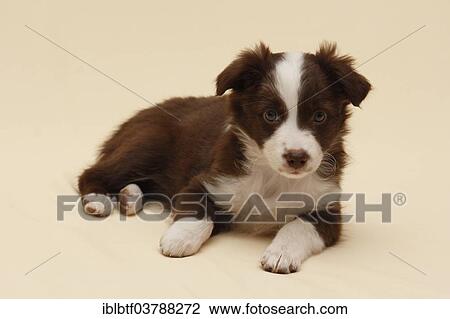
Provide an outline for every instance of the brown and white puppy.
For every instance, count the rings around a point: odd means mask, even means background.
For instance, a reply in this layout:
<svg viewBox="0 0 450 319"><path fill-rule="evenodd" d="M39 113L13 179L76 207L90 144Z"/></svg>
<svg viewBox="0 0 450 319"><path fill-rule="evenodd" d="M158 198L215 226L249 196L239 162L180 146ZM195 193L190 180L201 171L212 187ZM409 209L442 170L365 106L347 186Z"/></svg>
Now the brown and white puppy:
<svg viewBox="0 0 450 319"><path fill-rule="evenodd" d="M129 205L126 198L152 193L160 193L174 199L172 209L177 218L162 237L160 243L161 252L166 256L181 257L195 254L212 233L224 227L224 215L216 212L225 210L237 215L244 206L248 208L254 194L260 196L271 215L278 213L280 194L306 194L316 201L327 193L339 191L342 170L346 163L343 139L348 131L346 121L350 114L349 103L358 106L371 89L369 82L354 70L352 57L338 55L334 44L324 43L316 53L272 53L266 45L260 44L253 49L243 51L217 78L217 97L175 98L140 112L123 124L103 146L97 162L79 177L79 188L86 212L95 215L105 215L105 204L88 198L119 193L121 213L136 214L136 206ZM295 272L306 258L337 242L340 234L340 204L334 201L326 204L309 206L291 203L285 207L298 209L295 217L281 227L260 260L264 270L281 273ZM233 223L244 228L261 231L273 228L273 224L254 219L255 223ZM202 198L202 206L185 200L177 194L196 194ZM215 194L232 194L226 210L219 201ZM181 215L189 211L191 216Z"/></svg>

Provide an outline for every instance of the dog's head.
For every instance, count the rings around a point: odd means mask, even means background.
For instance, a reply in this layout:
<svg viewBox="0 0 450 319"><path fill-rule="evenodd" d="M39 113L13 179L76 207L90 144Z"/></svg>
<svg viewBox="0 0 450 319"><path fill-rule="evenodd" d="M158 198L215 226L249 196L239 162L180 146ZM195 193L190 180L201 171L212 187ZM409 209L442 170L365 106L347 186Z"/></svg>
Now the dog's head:
<svg viewBox="0 0 450 319"><path fill-rule="evenodd" d="M323 43L315 54L301 53L272 53L268 47L261 43L253 49L243 51L217 78L217 94L222 96L228 89L233 90L230 96L233 124L237 126L256 142L272 168L285 176L292 178L300 178L318 169L326 152L346 133L345 122L349 115L348 104L359 106L372 87L367 79L355 71L352 57L337 55L335 44Z"/></svg>

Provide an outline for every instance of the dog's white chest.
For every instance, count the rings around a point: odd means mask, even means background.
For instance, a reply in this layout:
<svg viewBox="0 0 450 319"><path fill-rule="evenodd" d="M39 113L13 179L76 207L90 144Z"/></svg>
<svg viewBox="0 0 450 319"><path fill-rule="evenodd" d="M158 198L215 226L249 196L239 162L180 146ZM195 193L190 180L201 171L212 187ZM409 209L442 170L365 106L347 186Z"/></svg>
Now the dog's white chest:
<svg viewBox="0 0 450 319"><path fill-rule="evenodd" d="M256 195L260 197L272 215L276 220L276 212L278 208L298 207L299 203L294 201L289 202L280 200L280 195L290 193L301 193L309 195L315 202L324 194L332 192L337 192L340 188L333 182L323 179L314 173L299 179L290 179L279 174L269 167L265 166L259 167L254 167L249 174L241 177L225 177L217 178L214 183L204 185L209 192L213 194L229 194L233 196L230 202L232 212L238 213L250 199Z"/></svg>

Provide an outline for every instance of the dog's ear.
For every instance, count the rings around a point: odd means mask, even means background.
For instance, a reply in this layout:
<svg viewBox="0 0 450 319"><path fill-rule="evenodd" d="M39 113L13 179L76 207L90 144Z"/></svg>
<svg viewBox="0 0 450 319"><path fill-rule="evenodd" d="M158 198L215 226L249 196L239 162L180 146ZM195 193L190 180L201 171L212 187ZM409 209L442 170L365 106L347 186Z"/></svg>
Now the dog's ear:
<svg viewBox="0 0 450 319"><path fill-rule="evenodd" d="M365 77L355 71L353 58L347 55L338 55L337 52L335 43L324 42L320 46L319 50L316 52L315 56L318 63L329 79L332 85L337 87L339 89L340 93L344 95L347 103L351 103L355 106L359 106L360 104L365 98L371 89L371 85Z"/></svg>
<svg viewBox="0 0 450 319"><path fill-rule="evenodd" d="M272 64L272 54L269 48L261 42L252 49L243 50L234 61L229 65L217 76L216 83L216 95L223 95L227 90L232 89L235 91L242 91L258 83L265 75L269 71Z"/></svg>

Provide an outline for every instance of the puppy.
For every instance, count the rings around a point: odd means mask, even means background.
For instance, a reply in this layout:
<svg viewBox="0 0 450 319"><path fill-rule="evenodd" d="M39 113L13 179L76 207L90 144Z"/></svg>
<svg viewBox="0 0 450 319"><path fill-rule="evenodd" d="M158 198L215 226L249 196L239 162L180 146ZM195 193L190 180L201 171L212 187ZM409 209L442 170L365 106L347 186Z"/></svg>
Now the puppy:
<svg viewBox="0 0 450 319"><path fill-rule="evenodd" d="M139 211L148 194L162 194L171 200L170 208L173 214L174 221L159 241L162 254L173 257L181 257L195 254L213 233L231 227L260 232L277 229L275 237L262 256L262 269L277 273L288 273L297 271L304 260L338 241L340 234L340 205L337 197L322 200L328 195L339 193L342 170L346 163L346 154L343 142L348 130L346 122L350 115L350 104L358 107L372 88L367 79L355 71L352 57L337 55L335 44L323 43L316 53L273 53L262 43L243 52L217 76L217 96L203 97L173 98L151 108L143 110L124 123L103 146L97 161L79 177L79 189L86 213L101 216L107 213L103 199L118 193L121 213L131 215ZM139 198L138 203L129 198Z"/></svg>

